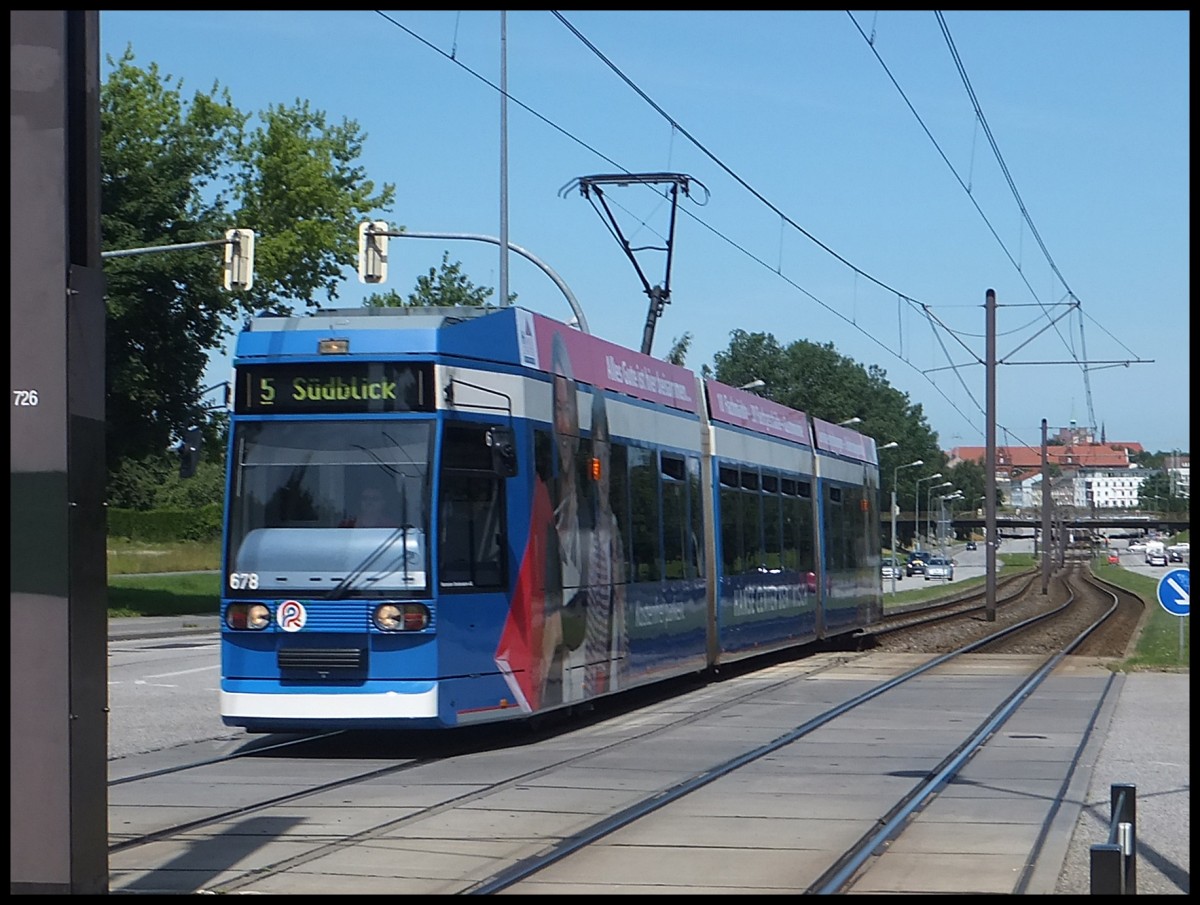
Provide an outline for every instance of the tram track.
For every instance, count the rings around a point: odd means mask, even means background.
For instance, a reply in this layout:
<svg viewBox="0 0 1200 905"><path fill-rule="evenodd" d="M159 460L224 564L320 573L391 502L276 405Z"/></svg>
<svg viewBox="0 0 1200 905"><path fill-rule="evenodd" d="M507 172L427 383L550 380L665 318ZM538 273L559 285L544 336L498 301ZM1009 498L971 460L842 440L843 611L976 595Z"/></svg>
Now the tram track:
<svg viewBox="0 0 1200 905"><path fill-rule="evenodd" d="M855 634L856 638L874 641L883 636L896 632L927 627L937 623L986 610L986 588L905 607L894 610L876 623L866 626ZM1036 572L1026 571L1006 578L997 584L997 592L1005 592L996 601L996 607L1004 606L1013 601L1020 600L1030 589L1036 578Z"/></svg>
<svg viewBox="0 0 1200 905"><path fill-rule="evenodd" d="M1011 638L1036 630L1044 631L1046 620L1054 620L1073 607L1084 609L1084 629L1063 642L1017 682L1010 692L967 732L960 743L921 777L920 781L868 824L869 829L846 850L836 854L827 869L814 878L798 878L793 891L822 894L851 892L875 855L901 835L907 823L943 789L1034 692L1055 666L1119 609L1115 594L1105 607L1096 607L1095 585L1080 582L1069 574L1057 578L1058 591L1067 598L1052 612L1039 613L988 633L956 650L945 653L826 712L764 746L723 763L639 805L634 806L561 843L554 851L525 860L466 892L491 894L511 887L520 893L520 883L533 877L582 848L642 818L646 814L680 800L702 786L726 778L757 759L802 741L817 744L816 733L829 723L943 665L964 656L991 649ZM1029 594L1029 584L1011 598L1017 600ZM1089 591L1079 600L1074 592L1079 586ZM1030 851L1029 863L1036 859L1038 852ZM962 612L951 614L961 620ZM560 876L555 882L568 882Z"/></svg>
<svg viewBox="0 0 1200 905"><path fill-rule="evenodd" d="M398 846L406 855L387 866L387 883L367 870L353 891L451 892L477 894L547 890L557 886L602 890L582 864L629 855L639 838L660 833L659 827L724 785L737 789L754 788L754 774L780 772L790 780L817 778L837 786L821 754L846 727L892 720L912 703L883 703L920 686L923 712L957 712L962 702L934 703L933 676L998 642L982 636L1028 634L1038 623L1018 619L1001 626L960 615L982 635L948 653L936 655L856 693L873 655L826 652L804 660L786 661L615 715L596 722L501 745L384 766L373 760L385 745L331 763L359 771L235 809L214 807L206 817L114 840L113 855L119 858L129 850L152 850L176 834L180 838L226 838L238 825L307 815L315 829L293 838L290 855L262 859L255 870L222 870L205 885L208 892L282 892L302 878L316 892L324 891L313 875L336 875L340 863L372 848ZM956 741L934 761L926 754L908 769L891 772L920 778L897 783L895 776L862 781L890 788L891 805L882 790L873 815L840 822L861 824L857 845L825 853L823 869L799 873L787 882L789 891L828 891L859 882L871 858L860 854L891 846L877 834L901 830L1001 728L1061 659L1097 629L1093 627L1007 680L971 713L970 729L955 725ZM294 761L277 752L271 758L274 772L328 772L330 759ZM164 876L134 874L119 892L161 890ZM857 677L835 694L817 680L844 673ZM687 856L687 846L652 846L656 860ZM1053 594L1073 595L1066 585L1079 577L1057 578ZM681 865L678 875L700 881L694 870ZM648 765L641 771L615 768L631 762ZM335 798L350 816L335 818ZM680 745L685 738L706 739L705 744ZM1055 609L1069 610L1056 595ZM779 720L795 717L790 728Z"/></svg>
<svg viewBox="0 0 1200 905"><path fill-rule="evenodd" d="M511 726L442 734L422 732L368 733L340 730L273 743L251 745L228 754L110 780L110 809L119 812L134 801L175 785L185 775L194 783L201 774L225 772L234 761L268 759L274 770L295 763L344 763L347 754L323 752L316 746L344 739L348 748L368 740L370 748L353 761L385 755L386 748L401 747L418 755L381 768L353 769L334 779L300 786L281 794L252 795L232 806L200 807L202 814L186 821L160 822L161 810L139 811L137 825L126 825L126 829L110 833L109 853L121 852L199 830L290 803L298 803L373 780L390 777L475 754L502 749L522 740L534 741L555 734L554 722L540 721L537 729ZM566 767L579 758L571 757L547 765L541 769L497 782L437 806L442 809L504 790L514 784L539 776L547 770ZM708 715L740 705L741 697L717 701L706 711ZM649 728L633 737L634 741L669 730L678 722L668 720L665 724ZM659 699L674 692L668 687L647 689L640 698ZM632 692L620 706L630 707L639 696ZM437 812L433 807L414 816L413 820ZM830 667L829 663L811 666L811 673ZM575 717L570 727L587 721Z"/></svg>

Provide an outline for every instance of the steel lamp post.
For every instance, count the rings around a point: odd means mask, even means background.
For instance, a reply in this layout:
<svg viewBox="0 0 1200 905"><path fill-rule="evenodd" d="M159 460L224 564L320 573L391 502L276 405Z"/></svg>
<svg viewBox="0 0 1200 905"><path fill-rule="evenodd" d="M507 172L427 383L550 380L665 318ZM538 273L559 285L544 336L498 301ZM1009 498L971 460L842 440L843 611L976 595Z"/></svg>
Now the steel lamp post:
<svg viewBox="0 0 1200 905"><path fill-rule="evenodd" d="M934 497L934 491L940 489L953 486L951 481L945 481L936 485L931 485L927 490L927 507L926 536L931 545L936 539L930 527L932 519L932 500Z"/></svg>
<svg viewBox="0 0 1200 905"><path fill-rule="evenodd" d="M920 484L924 481L937 479L943 477L941 472L931 475L918 478L915 483L915 493L914 506L915 510L914 517L914 534L919 540L920 534L920 507L919 502Z"/></svg>
<svg viewBox="0 0 1200 905"><path fill-rule="evenodd" d="M890 441L882 445L876 447L877 454L884 450L898 448L899 444L895 441ZM893 514L892 518L893 530L894 528L894 505L893 507ZM893 561L895 555L893 549L892 553Z"/></svg>
<svg viewBox="0 0 1200 905"><path fill-rule="evenodd" d="M898 471L905 468L915 467L923 465L923 460L919 460L898 466L894 470L893 481L891 493L891 554L895 564L897 542L896 521ZM896 593L896 571L893 567L891 583L891 594Z"/></svg>
<svg viewBox="0 0 1200 905"><path fill-rule="evenodd" d="M942 527L946 520L945 511L946 504L956 500L965 498L959 489L951 493L939 496L939 517L936 530L939 542L939 548L944 556L946 553L946 547L944 533ZM951 516L954 508L951 504Z"/></svg>

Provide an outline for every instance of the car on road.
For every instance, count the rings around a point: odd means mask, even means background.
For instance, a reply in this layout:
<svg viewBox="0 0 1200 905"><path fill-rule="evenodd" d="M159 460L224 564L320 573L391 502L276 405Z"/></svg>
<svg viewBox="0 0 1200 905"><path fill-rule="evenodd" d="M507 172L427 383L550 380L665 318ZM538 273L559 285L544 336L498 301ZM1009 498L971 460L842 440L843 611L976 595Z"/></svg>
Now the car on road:
<svg viewBox="0 0 1200 905"><path fill-rule="evenodd" d="M915 551L908 556L905 568L906 574L910 577L916 574L920 574L924 573L926 563L931 557L930 553L923 551Z"/></svg>
<svg viewBox="0 0 1200 905"><path fill-rule="evenodd" d="M1190 554L1190 543L1186 542L1182 542L1171 545L1166 548L1169 562L1183 562L1185 555Z"/></svg>
<svg viewBox="0 0 1200 905"><path fill-rule="evenodd" d="M1120 562L1120 558L1118 552L1114 550L1109 552L1107 560L1109 564L1118 565Z"/></svg>
<svg viewBox="0 0 1200 905"><path fill-rule="evenodd" d="M904 576L904 569L899 560L895 558L888 558L883 561L881 568L881 577L885 580L890 580L894 578L898 580L902 580Z"/></svg>
<svg viewBox="0 0 1200 905"><path fill-rule="evenodd" d="M933 580L943 580L952 581L954 577L954 561L946 557L936 556L930 558L926 563L924 567L924 577L926 581Z"/></svg>
<svg viewBox="0 0 1200 905"><path fill-rule="evenodd" d="M1144 541L1134 541L1129 543L1128 550L1131 553L1144 553L1147 548L1147 543Z"/></svg>
<svg viewBox="0 0 1200 905"><path fill-rule="evenodd" d="M975 539L969 539L966 543L965 549L968 551L973 551L977 550L977 545Z"/></svg>

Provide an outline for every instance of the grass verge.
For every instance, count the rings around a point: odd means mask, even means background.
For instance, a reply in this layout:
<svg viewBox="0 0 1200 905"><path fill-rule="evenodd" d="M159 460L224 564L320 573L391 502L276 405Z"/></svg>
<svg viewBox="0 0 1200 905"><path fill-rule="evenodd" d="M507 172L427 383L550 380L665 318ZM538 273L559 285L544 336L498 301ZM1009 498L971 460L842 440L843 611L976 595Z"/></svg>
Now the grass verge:
<svg viewBox="0 0 1200 905"><path fill-rule="evenodd" d="M219 568L220 558L219 543L149 545L109 540L108 617L214 615L219 612L220 581ZM1099 578L1140 595L1148 610L1133 656L1119 665L1121 671L1190 669L1189 617L1177 617L1166 612L1157 600L1157 579L1136 573L1096 558L1091 567ZM932 586L899 590L895 595L884 593L885 603L892 605L910 604L944 595L947 587L938 582ZM1040 566L1040 557L1023 553L1000 554L1001 573ZM955 584L956 590L984 584L983 576Z"/></svg>
<svg viewBox="0 0 1200 905"><path fill-rule="evenodd" d="M1141 596L1147 609L1134 654L1120 665L1122 671L1153 670L1190 671L1190 617L1175 616L1167 612L1158 601L1157 591L1158 579L1128 570L1118 565L1111 565L1101 559L1094 559L1092 565L1093 573L1103 580Z"/></svg>
<svg viewBox="0 0 1200 905"><path fill-rule="evenodd" d="M219 572L166 575L128 575L110 576L108 582L108 618L158 616L213 615L219 614L220 578Z"/></svg>

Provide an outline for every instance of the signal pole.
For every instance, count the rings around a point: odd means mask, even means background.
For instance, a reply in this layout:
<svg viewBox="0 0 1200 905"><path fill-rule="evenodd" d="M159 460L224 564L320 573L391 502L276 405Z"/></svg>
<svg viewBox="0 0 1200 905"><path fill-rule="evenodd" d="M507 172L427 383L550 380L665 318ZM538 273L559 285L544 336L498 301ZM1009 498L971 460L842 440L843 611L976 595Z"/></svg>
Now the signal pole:
<svg viewBox="0 0 1200 905"><path fill-rule="evenodd" d="M996 621L996 555L997 542L995 489L996 447L995 412L996 394L995 324L996 298L994 289L987 289L985 299L986 343L985 367L986 371L986 407L985 484L986 579L985 604L986 622Z"/></svg>

